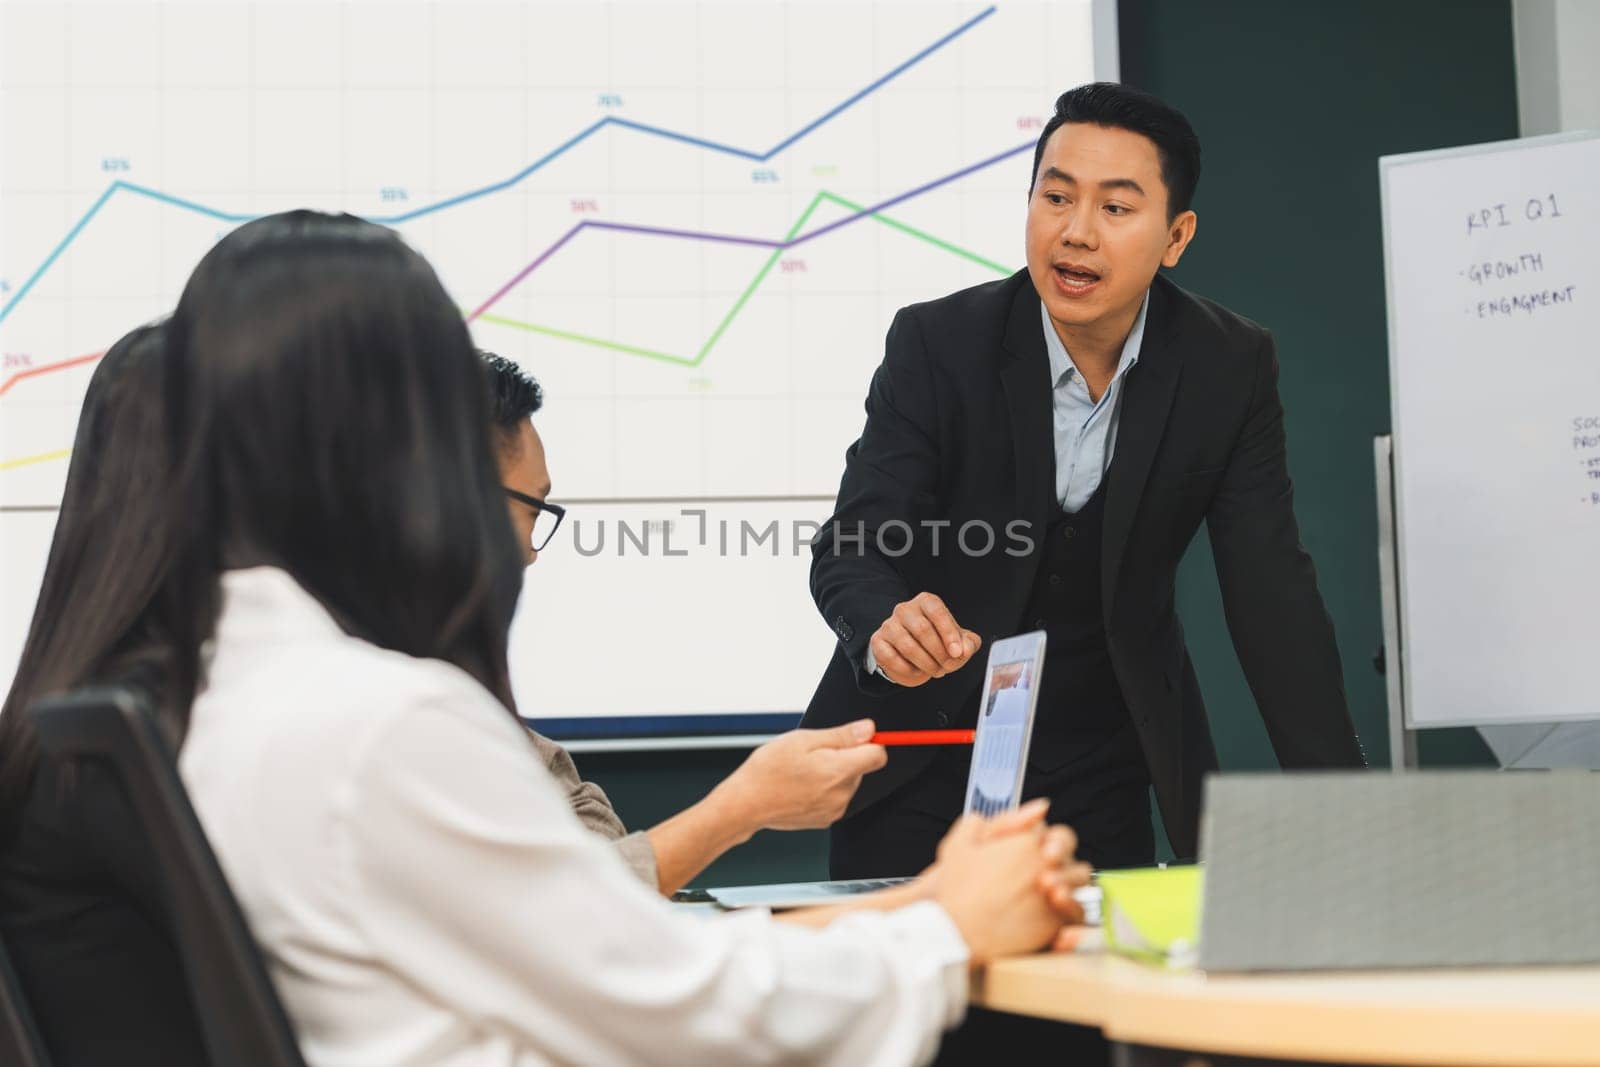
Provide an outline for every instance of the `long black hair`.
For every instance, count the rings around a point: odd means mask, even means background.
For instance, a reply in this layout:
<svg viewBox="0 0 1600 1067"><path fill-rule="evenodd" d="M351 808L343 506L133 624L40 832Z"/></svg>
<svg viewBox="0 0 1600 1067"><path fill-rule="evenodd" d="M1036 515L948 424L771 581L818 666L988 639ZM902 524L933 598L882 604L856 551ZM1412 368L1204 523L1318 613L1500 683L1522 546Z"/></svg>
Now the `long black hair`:
<svg viewBox="0 0 1600 1067"><path fill-rule="evenodd" d="M201 647L212 634L219 606L219 574L226 567L271 564L286 569L352 633L379 646L460 665L512 711L505 643L523 572L491 452L488 402L479 363L463 320L428 264L392 231L352 217L297 211L249 222L216 244L193 272L172 318L162 327L135 331L109 350L90 383L40 598L0 725L0 842L10 835L37 766L37 743L23 710L38 697L95 681L135 681L151 692L170 743L181 745L201 673Z"/></svg>
<svg viewBox="0 0 1600 1067"><path fill-rule="evenodd" d="M172 576L174 672L180 696L192 700L200 647L215 626L219 573L226 568L267 564L284 568L352 634L385 648L460 665L513 711L505 648L522 569L491 450L488 403L478 359L461 315L426 261L389 229L349 216L296 210L247 223L220 241L195 268L169 325L169 430L175 447L187 447L183 554Z"/></svg>
<svg viewBox="0 0 1600 1067"><path fill-rule="evenodd" d="M38 764L38 745L25 709L40 697L132 668L144 648L153 645L154 603L176 552L171 506L173 456L168 452L162 383L164 326L136 328L109 348L94 371L84 398L59 512L35 609L14 677L0 714L0 841L9 838Z"/></svg>

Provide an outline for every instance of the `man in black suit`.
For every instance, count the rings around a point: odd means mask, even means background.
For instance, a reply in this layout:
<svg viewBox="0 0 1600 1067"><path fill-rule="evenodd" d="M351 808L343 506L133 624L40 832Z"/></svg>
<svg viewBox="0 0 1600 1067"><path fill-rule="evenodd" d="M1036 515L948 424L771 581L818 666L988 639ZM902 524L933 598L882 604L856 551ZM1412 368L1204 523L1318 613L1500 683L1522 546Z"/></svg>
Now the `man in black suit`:
<svg viewBox="0 0 1600 1067"><path fill-rule="evenodd" d="M1217 765L1204 705L1174 606L1175 571L1202 518L1208 525L1231 636L1280 762L1286 768L1361 766L1365 762L1347 711L1334 633L1294 519L1274 345L1267 330L1156 275L1177 264L1196 230L1191 203L1200 168L1199 141L1183 115L1148 94L1101 82L1064 93L1037 146L1027 209L1027 271L898 312L866 401L867 426L848 453L835 513L813 545L812 594L839 643L806 714L805 726L826 726L869 715L884 729L974 726L984 644L1017 632L1044 628L1049 640L1023 795L1052 797L1051 818L1077 829L1081 855L1102 866L1145 864L1155 857L1148 794L1153 784L1174 852L1194 856L1202 776ZM832 836L831 865L835 878L913 873L931 861L939 837L961 809L970 749L894 748L887 768L867 778Z"/></svg>

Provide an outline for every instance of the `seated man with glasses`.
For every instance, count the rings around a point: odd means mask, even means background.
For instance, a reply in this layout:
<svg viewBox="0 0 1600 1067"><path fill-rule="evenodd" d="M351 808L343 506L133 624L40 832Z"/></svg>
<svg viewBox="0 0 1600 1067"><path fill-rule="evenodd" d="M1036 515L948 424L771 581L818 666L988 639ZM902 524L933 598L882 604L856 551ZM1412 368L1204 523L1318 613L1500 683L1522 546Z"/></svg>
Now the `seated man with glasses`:
<svg viewBox="0 0 1600 1067"><path fill-rule="evenodd" d="M560 745L534 732L534 739L550 773L566 791L575 814L591 830L615 841L627 864L642 879L666 894L674 893L729 848L743 842L760 829L806 829L827 827L842 815L862 776L885 764L883 747L867 743L873 731L872 722L864 720L825 730L793 730L756 749L746 761L703 800L646 832L628 833L600 787L581 780L569 754ZM489 378L500 471L514 528L530 565L551 541L566 512L548 500L551 482L542 441L530 418L543 404L539 384L515 363L493 354L480 352ZM890 906L896 901L880 899L877 906Z"/></svg>

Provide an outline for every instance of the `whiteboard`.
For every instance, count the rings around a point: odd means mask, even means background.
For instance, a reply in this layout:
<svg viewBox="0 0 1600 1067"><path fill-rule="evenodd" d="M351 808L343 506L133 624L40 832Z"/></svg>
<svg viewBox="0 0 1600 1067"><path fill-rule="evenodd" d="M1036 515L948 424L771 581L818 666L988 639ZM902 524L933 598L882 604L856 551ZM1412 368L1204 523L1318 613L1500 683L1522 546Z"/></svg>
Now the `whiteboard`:
<svg viewBox="0 0 1600 1067"><path fill-rule="evenodd" d="M1600 720L1600 356L1600 262L1592 238L1600 221L1600 136L1589 132L1382 158L1380 162L1388 307L1404 697L1408 726Z"/></svg>
<svg viewBox="0 0 1600 1067"><path fill-rule="evenodd" d="M895 309L1009 275L1023 263L1027 176L1036 139L1062 89L1116 73L1116 7L1110 0L745 3L379 0L329 9L325 34L306 35L303 4L134 2L112 5L0 4L0 37L20 42L0 64L6 151L0 174L0 692L8 685L33 609L85 387L104 348L132 326L168 312L198 257L243 219L294 206L350 211L393 226L432 262L482 347L520 363L544 383L547 403L537 416L566 523L529 573L511 644L513 687L523 714L580 730L661 733L744 729L729 717L796 718L838 642L809 597L807 535L828 516Z"/></svg>

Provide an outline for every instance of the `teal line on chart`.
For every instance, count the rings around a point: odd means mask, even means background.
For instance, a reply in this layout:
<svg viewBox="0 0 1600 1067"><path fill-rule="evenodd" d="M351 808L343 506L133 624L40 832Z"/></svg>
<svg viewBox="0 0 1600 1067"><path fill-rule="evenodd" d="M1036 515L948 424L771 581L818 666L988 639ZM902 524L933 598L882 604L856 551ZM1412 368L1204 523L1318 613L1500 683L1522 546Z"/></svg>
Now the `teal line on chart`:
<svg viewBox="0 0 1600 1067"><path fill-rule="evenodd" d="M394 216L371 216L371 221L392 225L403 223L510 188L608 126L614 126L757 162L766 161L847 110L884 85L993 15L997 8L991 5L762 153L610 115L596 121L508 179ZM241 224L259 216L253 214L228 212L120 179L113 181L32 274L0 309L2 323L116 192L125 191L224 222Z"/></svg>

